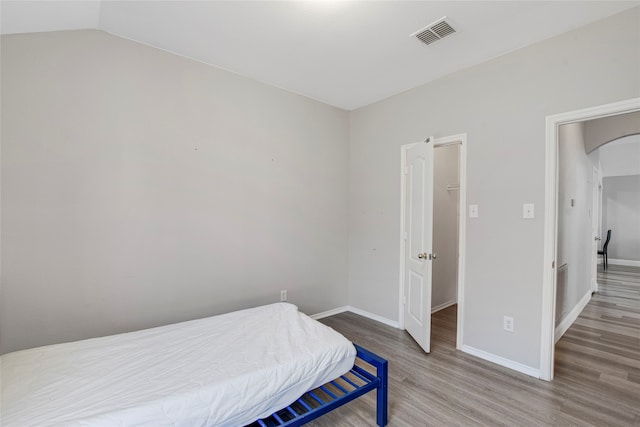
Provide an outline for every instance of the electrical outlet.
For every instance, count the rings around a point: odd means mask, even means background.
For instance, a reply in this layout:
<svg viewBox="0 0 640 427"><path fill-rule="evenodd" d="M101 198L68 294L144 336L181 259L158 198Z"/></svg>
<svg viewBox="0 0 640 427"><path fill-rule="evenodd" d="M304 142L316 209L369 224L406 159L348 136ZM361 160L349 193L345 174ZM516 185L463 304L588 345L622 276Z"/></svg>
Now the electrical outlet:
<svg viewBox="0 0 640 427"><path fill-rule="evenodd" d="M280 293L280 301L282 302L286 302L287 300L287 290L281 290Z"/></svg>
<svg viewBox="0 0 640 427"><path fill-rule="evenodd" d="M503 321L503 326L504 330L510 332L514 332L514 321L513 317L504 316Z"/></svg>

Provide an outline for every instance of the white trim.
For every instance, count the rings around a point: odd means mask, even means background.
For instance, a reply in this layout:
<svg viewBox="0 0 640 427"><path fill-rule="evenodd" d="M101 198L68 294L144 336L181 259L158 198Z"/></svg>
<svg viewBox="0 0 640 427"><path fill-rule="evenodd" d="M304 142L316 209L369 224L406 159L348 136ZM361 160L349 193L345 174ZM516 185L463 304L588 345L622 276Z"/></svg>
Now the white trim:
<svg viewBox="0 0 640 427"><path fill-rule="evenodd" d="M347 310L356 314L387 325L399 329L401 329L398 322L389 319L384 317L364 310L351 306L347 306Z"/></svg>
<svg viewBox="0 0 640 427"><path fill-rule="evenodd" d="M575 321L586 306L592 298L592 292L593 291L589 290L574 307L556 327L555 330L555 338L554 342L557 343L558 341L566 332Z"/></svg>
<svg viewBox="0 0 640 427"><path fill-rule="evenodd" d="M350 312L395 328L400 329L398 322L389 319L379 315L354 307L348 305L332 309L319 313L308 316L315 320L317 320L339 314L346 312Z"/></svg>
<svg viewBox="0 0 640 427"><path fill-rule="evenodd" d="M434 139L434 147L456 144L460 144L459 155L459 177L460 181L459 196L459 203L460 211L459 226L458 258L457 319L456 348L460 350L463 342L464 296L466 253L466 210L467 164L467 133L463 133ZM400 186L400 241L399 304L399 313L398 328L404 329L404 306L403 302L405 249L404 241L405 195L406 183L404 177L404 172L406 165L406 151L422 141L416 143L401 145Z"/></svg>
<svg viewBox="0 0 640 427"><path fill-rule="evenodd" d="M465 133L454 136L462 142L459 151L459 178L460 182L459 197L459 209L460 213L458 233L459 233L458 252L458 262L457 319L456 348L461 348L464 341L464 329L463 329L465 314L465 297L466 246L466 217L468 209L466 208L467 200L467 135Z"/></svg>
<svg viewBox="0 0 640 427"><path fill-rule="evenodd" d="M609 258L608 260L608 264L618 265L623 266L627 266L640 267L640 261L635 260L631 260L615 259Z"/></svg>
<svg viewBox="0 0 640 427"><path fill-rule="evenodd" d="M595 237L592 233L589 238L591 239L601 235L601 216L602 186L601 182L602 180L602 175L600 169L595 165L593 165L592 201L591 216L592 231L595 227ZM598 263L598 248L597 241L591 240L593 245L595 243L595 254L590 254L595 256L595 264L590 266L591 274L592 275L590 284L592 293L596 293L598 290L598 284L597 280L598 274L597 269ZM597 223L594 228L593 226L594 219L597 219ZM559 339L556 331L556 335L555 342Z"/></svg>
<svg viewBox="0 0 640 427"><path fill-rule="evenodd" d="M584 121L636 111L640 111L640 98L634 98L629 100L548 116L546 118L545 165L545 205L544 228L543 278L541 316L540 374L540 378L549 381L553 379L554 360L555 314L555 267L557 247L557 171L558 129L560 125L570 123Z"/></svg>
<svg viewBox="0 0 640 427"><path fill-rule="evenodd" d="M431 314L433 314L444 309L456 304L457 302L457 300L455 298L451 300L434 307L432 307Z"/></svg>
<svg viewBox="0 0 640 427"><path fill-rule="evenodd" d="M532 367L507 359L467 345L460 346L461 351L499 365L519 372L535 378L540 378L540 371Z"/></svg>
<svg viewBox="0 0 640 427"><path fill-rule="evenodd" d="M349 306L345 306L341 307L329 310L315 314L308 316L315 320L317 320L331 316L339 314L344 312L349 311Z"/></svg>
<svg viewBox="0 0 640 427"><path fill-rule="evenodd" d="M557 243L557 227L556 210L558 193L556 184L557 168L557 150L558 126L551 117L546 117L546 126L545 167L545 203L544 226L543 273L542 302L540 358L540 366L541 378L549 381L553 379L554 340L555 332L555 308L556 300L555 296L556 278L555 270Z"/></svg>

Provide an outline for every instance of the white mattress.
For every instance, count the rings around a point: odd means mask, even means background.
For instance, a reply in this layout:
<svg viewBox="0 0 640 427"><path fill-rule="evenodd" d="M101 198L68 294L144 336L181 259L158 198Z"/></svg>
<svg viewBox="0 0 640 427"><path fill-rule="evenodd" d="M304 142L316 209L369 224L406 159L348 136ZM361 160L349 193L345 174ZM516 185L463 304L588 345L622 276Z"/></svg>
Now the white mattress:
<svg viewBox="0 0 640 427"><path fill-rule="evenodd" d="M161 426L242 426L288 405L306 391L338 377L349 370L354 362L356 352L354 346L340 334L299 312L293 304L279 303L218 316L129 333L37 348L6 354L0 358L2 387L0 424L4 427L19 426L125 426L138 425Z"/></svg>

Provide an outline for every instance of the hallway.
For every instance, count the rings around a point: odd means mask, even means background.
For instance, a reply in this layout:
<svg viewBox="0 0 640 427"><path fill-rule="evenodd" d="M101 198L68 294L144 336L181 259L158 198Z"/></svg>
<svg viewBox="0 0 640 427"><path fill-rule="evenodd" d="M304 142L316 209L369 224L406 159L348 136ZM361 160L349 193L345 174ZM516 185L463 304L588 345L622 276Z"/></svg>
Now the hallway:
<svg viewBox="0 0 640 427"><path fill-rule="evenodd" d="M607 399L618 396L607 410L616 418L625 413L629 415L629 423L640 423L640 268L611 265L605 273L599 264L598 279L599 289L572 326L556 345L555 373L557 381L584 388L595 396L607 395ZM635 418L630 417L635 410Z"/></svg>

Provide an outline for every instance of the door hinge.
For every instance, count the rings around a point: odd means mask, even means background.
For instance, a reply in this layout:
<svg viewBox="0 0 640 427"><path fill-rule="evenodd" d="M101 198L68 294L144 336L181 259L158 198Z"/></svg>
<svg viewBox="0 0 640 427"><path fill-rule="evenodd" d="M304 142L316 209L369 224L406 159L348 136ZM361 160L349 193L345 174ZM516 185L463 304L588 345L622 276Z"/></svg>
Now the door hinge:
<svg viewBox="0 0 640 427"><path fill-rule="evenodd" d="M555 268L555 261L552 261L552 268Z"/></svg>
<svg viewBox="0 0 640 427"><path fill-rule="evenodd" d="M408 236L408 233L405 231L403 235L404 240L407 240Z"/></svg>
<svg viewBox="0 0 640 427"><path fill-rule="evenodd" d="M406 306L406 296L403 296L402 302L404 306L405 304Z"/></svg>
<svg viewBox="0 0 640 427"><path fill-rule="evenodd" d="M406 175L408 174L409 170L409 169L406 165L403 169L403 174Z"/></svg>

